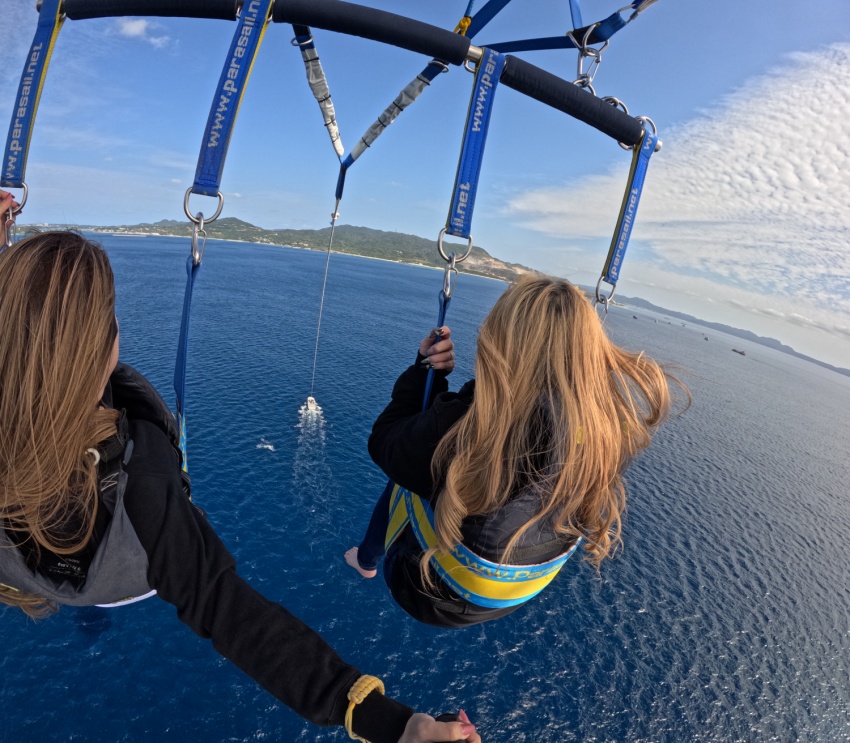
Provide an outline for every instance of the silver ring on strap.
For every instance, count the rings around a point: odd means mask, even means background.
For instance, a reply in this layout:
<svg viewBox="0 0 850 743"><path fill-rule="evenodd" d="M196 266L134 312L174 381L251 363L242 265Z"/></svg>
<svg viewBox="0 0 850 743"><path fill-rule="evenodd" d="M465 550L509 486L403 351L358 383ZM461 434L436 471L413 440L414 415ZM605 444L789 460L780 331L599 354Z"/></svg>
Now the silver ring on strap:
<svg viewBox="0 0 850 743"><path fill-rule="evenodd" d="M189 199L192 192L192 188L189 188L186 193L184 199L184 211L189 220L196 224L200 221L198 217L194 216L189 209ZM212 217L204 221L208 224L216 220L220 215L222 211L224 202L224 198L220 190L217 194L218 200L217 208Z"/></svg>
<svg viewBox="0 0 850 743"><path fill-rule="evenodd" d="M448 263L452 262L459 263L466 259L471 252L473 245L473 239L471 235L468 239L468 245L466 251L460 256L450 257L445 251L443 245L443 238L447 231L445 227L440 230L438 237L437 245L440 256Z"/></svg>

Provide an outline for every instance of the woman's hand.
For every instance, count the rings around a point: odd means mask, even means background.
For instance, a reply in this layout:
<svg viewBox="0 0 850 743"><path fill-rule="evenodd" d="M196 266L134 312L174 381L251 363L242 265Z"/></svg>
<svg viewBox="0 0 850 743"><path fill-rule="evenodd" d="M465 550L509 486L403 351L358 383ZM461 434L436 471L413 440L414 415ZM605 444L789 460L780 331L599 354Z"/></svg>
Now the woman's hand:
<svg viewBox="0 0 850 743"><path fill-rule="evenodd" d="M455 365L454 345L451 339L451 329L447 326L442 326L431 331L429 335L420 342L419 353L425 357L424 365L450 373Z"/></svg>
<svg viewBox="0 0 850 743"><path fill-rule="evenodd" d="M459 720L455 722L438 722L431 716L417 712L409 719L404 732L398 743L437 743L458 741L464 743L481 743L481 738L465 713L462 709L458 714Z"/></svg>

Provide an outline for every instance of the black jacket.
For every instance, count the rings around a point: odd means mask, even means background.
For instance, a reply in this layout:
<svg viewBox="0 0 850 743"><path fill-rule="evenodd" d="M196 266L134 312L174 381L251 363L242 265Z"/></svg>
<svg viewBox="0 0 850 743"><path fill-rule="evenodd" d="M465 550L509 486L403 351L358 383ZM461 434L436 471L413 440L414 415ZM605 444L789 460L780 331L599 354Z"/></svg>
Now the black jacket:
<svg viewBox="0 0 850 743"><path fill-rule="evenodd" d="M237 574L235 561L199 509L186 496L179 455L171 436L173 420L157 421L150 405L139 405L156 395L157 406L168 409L147 381L130 367L121 364L112 376L115 408L126 407L132 455L123 466L128 478L123 502L131 524L148 558L147 579L160 598L175 606L179 619L201 637L212 641L214 648L295 712L319 726L344 725L348 690L361 673L357 668L345 663L317 633L281 606L263 597ZM397 743L413 710L374 691L355 709L354 731L374 743ZM142 410L141 416L134 416L133 410Z"/></svg>
<svg viewBox="0 0 850 743"><path fill-rule="evenodd" d="M442 484L433 480L431 462L439 441L467 412L474 398L475 380L465 383L457 393L449 392L445 372L435 371L429 406L422 410L427 374L421 363L423 357L418 354L416 363L401 374L394 386L391 401L375 421L368 444L370 456L391 480L436 505ZM399 605L413 617L426 623L446 627L462 627L498 618L516 610L518 606L496 609L477 606L459 597L431 570L436 589L423 585L419 566L422 550L411 528L407 527L388 552L385 575L392 594ZM494 562L500 562L511 536L537 512L539 500L531 487L516 493L506 505L494 512L466 518L461 526L464 545L480 556ZM547 522L541 522L525 534L511 558L512 564L534 564L544 562L563 553L571 545L558 536Z"/></svg>

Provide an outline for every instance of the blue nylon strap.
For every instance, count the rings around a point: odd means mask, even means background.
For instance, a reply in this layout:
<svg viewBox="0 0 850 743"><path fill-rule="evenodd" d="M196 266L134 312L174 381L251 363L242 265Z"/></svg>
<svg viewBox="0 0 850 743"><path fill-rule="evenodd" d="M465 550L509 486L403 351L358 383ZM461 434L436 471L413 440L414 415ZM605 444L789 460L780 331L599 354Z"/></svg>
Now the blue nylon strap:
<svg viewBox="0 0 850 743"><path fill-rule="evenodd" d="M342 199L347 171L357 160L353 152L347 155L341 162L335 194L335 197L338 201ZM417 77L425 79L430 83L440 74L446 70L446 66L433 59L422 71Z"/></svg>
<svg viewBox="0 0 850 743"><path fill-rule="evenodd" d="M188 352L188 338L191 303L195 278L200 267L200 262L195 263L194 257L190 254L187 260L187 282L184 297L183 309L179 336L174 378L174 386L176 395L177 418L180 434L180 447L183 457L183 469L187 471L186 439L185 422L185 393L186 371Z"/></svg>
<svg viewBox="0 0 850 743"><path fill-rule="evenodd" d="M439 294L439 306L437 327L442 327L445 323L446 313L451 300L451 297L446 297L445 292L441 290ZM426 380L425 391L422 406L423 412L427 407L428 402L431 393L435 371L433 368L429 368Z"/></svg>
<svg viewBox="0 0 850 743"><path fill-rule="evenodd" d="M26 59L14 105L2 163L2 174L0 178L0 186L7 188L22 188L24 184L26 162L37 110L52 51L64 18L60 11L61 7L61 0L43 0L39 14L38 23L29 54ZM14 33L14 29L4 29L5 34Z"/></svg>
<svg viewBox="0 0 850 743"><path fill-rule="evenodd" d="M470 235L472 216L486 139L496 88L505 63L505 57L491 49L483 49L484 53L476 71L475 82L468 112L460 160L458 166L449 213L446 224L446 233L454 236L468 239Z"/></svg>
<svg viewBox="0 0 850 743"><path fill-rule="evenodd" d="M583 26L581 11L579 0L570 0L570 6L571 18L573 26L573 29L577 29Z"/></svg>
<svg viewBox="0 0 850 743"><path fill-rule="evenodd" d="M505 54L526 51L542 50L571 49L577 48L573 38L582 41L589 27L575 29L570 36L543 37L539 38L492 43L484 45ZM592 45L606 41L627 25L627 21L617 12L600 22L593 29L588 37L587 44Z"/></svg>
<svg viewBox="0 0 850 743"><path fill-rule="evenodd" d="M650 158L655 150L658 139L657 133L646 129L639 145L635 147L629 177L617 223L603 271L602 279L612 286L616 285L634 224Z"/></svg>
<svg viewBox="0 0 850 743"><path fill-rule="evenodd" d="M227 151L240 104L251 72L256 53L262 40L270 10L274 0L245 0L237 26L214 97L202 142L192 193L215 197L218 193Z"/></svg>
<svg viewBox="0 0 850 743"><path fill-rule="evenodd" d="M466 34L467 38L472 38L481 30L507 5L510 0L491 0L473 16Z"/></svg>

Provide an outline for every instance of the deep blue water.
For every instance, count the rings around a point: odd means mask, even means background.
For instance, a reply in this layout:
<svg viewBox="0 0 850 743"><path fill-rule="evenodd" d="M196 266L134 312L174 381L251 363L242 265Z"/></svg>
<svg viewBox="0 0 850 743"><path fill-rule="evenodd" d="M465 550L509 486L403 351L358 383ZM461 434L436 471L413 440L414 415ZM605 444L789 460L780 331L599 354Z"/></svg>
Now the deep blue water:
<svg viewBox="0 0 850 743"><path fill-rule="evenodd" d="M371 423L386 401L395 377L412 358L419 338L434 324L441 272L340 255L332 256L314 393L324 412L320 418L303 418L298 411L309 392L324 259L323 253L210 241L196 289L188 388L189 460L196 502L203 507L253 585L309 622L349 661L386 680L388 693L432 714L464 706L489 743L543 743L567 741L850 741L850 586L848 579L850 379L767 348L644 311L614 307L606 323L619 343L677 365L695 400L688 413L668 424L628 473L630 499L623 554L596 571L572 560L548 589L530 604L499 622L455 632L420 626L395 606L381 580L361 581L342 561L342 551L357 542L384 480L364 450ZM312 727L285 708L178 622L170 606L156 599L116 610L68 609L37 625L8 609L0 610L2 741L16 742L344 741L346 734ZM106 237L117 278L123 360L136 365L173 402L171 382L189 241L175 239ZM502 283L461 275L449 314L459 356L453 388L470 376L476 326L504 288Z"/></svg>

